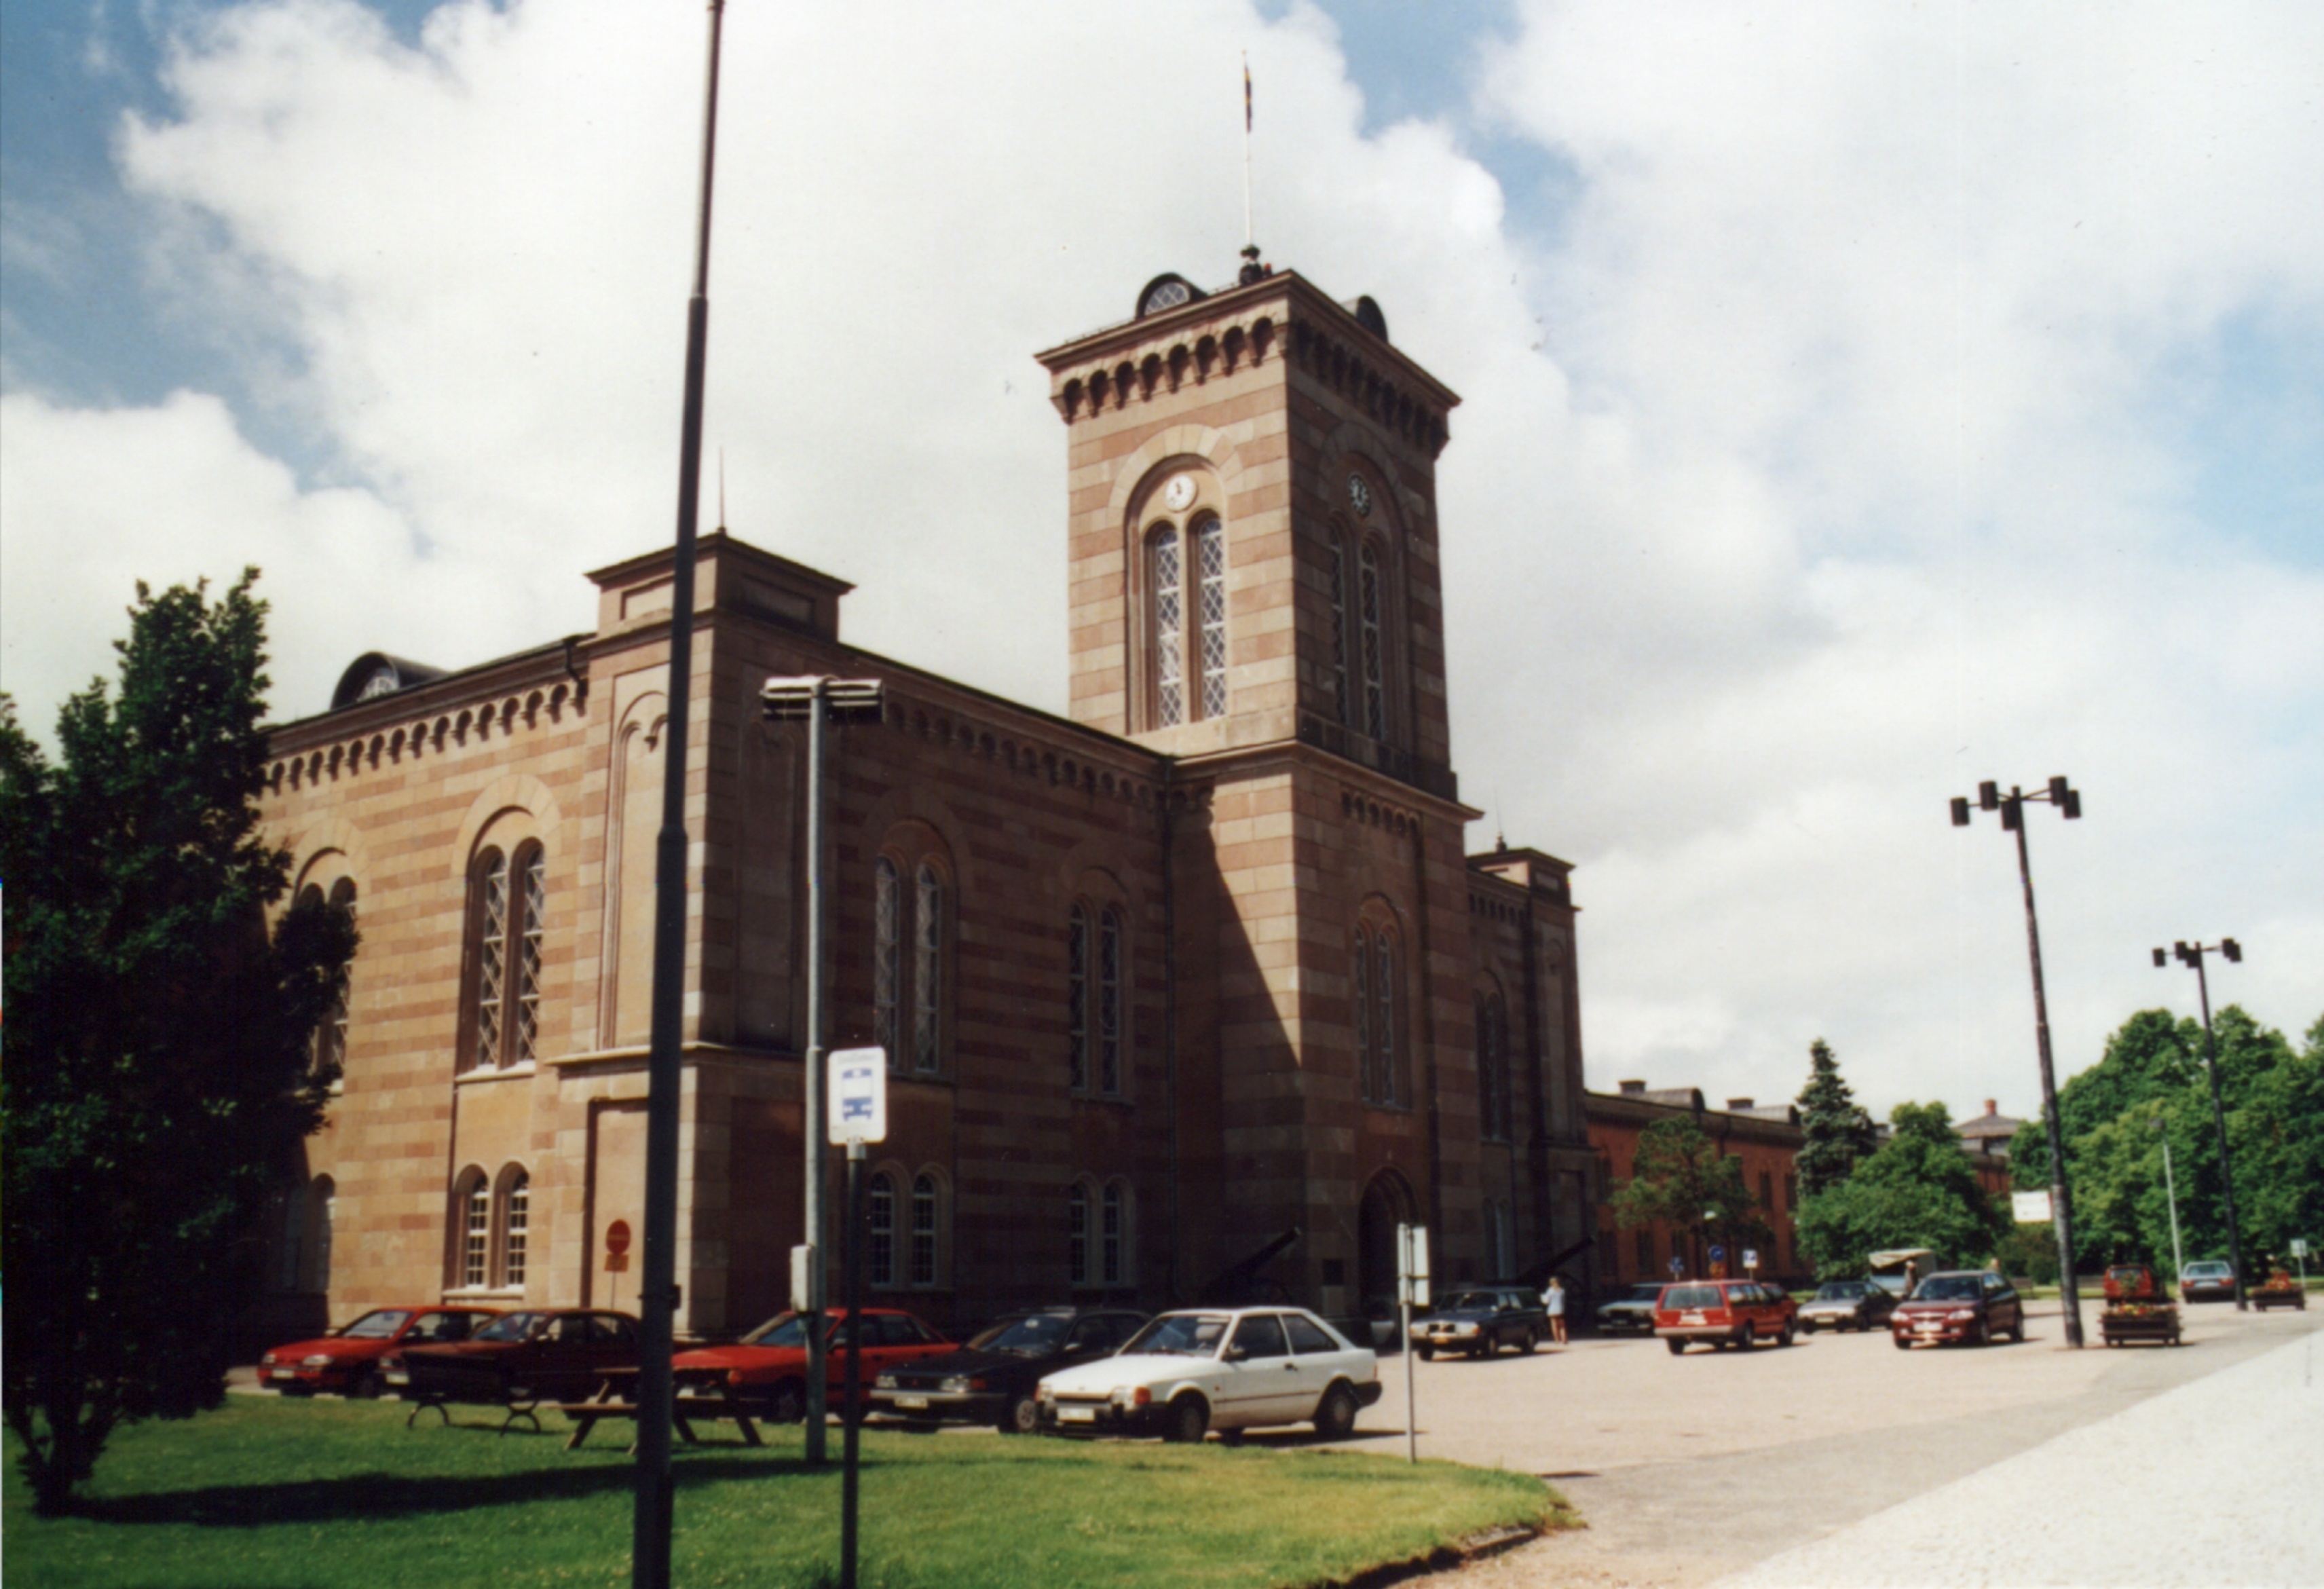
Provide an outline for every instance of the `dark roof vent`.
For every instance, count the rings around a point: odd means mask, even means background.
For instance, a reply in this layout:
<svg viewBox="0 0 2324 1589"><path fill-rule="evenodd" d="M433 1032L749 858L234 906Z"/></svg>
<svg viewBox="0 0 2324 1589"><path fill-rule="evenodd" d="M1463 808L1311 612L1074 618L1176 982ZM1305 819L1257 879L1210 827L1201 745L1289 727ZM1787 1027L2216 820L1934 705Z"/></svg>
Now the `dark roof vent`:
<svg viewBox="0 0 2324 1589"><path fill-rule="evenodd" d="M1354 315L1360 325L1384 343L1390 341L1388 325L1383 312L1376 300L1368 295L1359 296L1353 307Z"/></svg>
<svg viewBox="0 0 2324 1589"><path fill-rule="evenodd" d="M343 674L333 694L331 709L335 711L426 683L445 676L447 670L378 652L368 652L357 658Z"/></svg>

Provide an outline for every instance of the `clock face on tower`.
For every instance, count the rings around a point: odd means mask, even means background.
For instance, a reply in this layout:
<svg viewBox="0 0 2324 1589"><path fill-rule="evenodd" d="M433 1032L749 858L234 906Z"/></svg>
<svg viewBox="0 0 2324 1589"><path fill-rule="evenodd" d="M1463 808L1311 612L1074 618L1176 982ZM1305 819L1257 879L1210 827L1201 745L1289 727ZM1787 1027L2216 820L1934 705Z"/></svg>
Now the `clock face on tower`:
<svg viewBox="0 0 2324 1589"><path fill-rule="evenodd" d="M1166 505L1173 511L1183 511L1192 503L1196 494L1196 483L1191 476L1180 475L1170 480L1166 486L1163 494Z"/></svg>
<svg viewBox="0 0 2324 1589"><path fill-rule="evenodd" d="M1370 486L1360 475L1351 473L1347 479L1346 487L1351 506L1359 516L1368 516L1371 509L1372 497Z"/></svg>

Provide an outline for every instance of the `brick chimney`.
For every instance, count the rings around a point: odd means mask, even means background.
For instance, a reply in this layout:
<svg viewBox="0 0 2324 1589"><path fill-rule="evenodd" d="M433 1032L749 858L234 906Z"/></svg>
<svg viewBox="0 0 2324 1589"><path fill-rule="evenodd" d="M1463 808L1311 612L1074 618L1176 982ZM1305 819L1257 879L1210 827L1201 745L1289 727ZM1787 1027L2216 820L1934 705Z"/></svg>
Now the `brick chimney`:
<svg viewBox="0 0 2324 1589"><path fill-rule="evenodd" d="M1619 1092L1623 1096L1639 1096L1644 1095L1646 1090L1646 1084L1644 1079L1637 1080L1623 1080L1618 1083Z"/></svg>
<svg viewBox="0 0 2324 1589"><path fill-rule="evenodd" d="M1748 1097L1731 1097L1727 1100L1725 1107L1730 1111L1745 1111L1754 1107L1754 1098Z"/></svg>

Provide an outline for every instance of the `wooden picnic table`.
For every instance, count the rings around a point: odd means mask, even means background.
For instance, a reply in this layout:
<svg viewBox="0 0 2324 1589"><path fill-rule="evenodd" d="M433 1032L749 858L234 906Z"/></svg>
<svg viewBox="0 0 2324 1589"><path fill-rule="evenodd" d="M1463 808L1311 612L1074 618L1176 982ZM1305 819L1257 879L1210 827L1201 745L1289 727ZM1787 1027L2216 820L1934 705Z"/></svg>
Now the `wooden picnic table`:
<svg viewBox="0 0 2324 1589"><path fill-rule="evenodd" d="M634 1420L639 1414L634 1394L638 1371L634 1366L600 1370L601 1382L595 1393L586 1401L552 1404L576 1425L563 1449L573 1450L582 1446L599 1421L610 1418ZM700 1444L692 1426L693 1420L732 1420L737 1424L745 1445L757 1448L763 1444L757 1429L755 1417L747 1403L731 1396L674 1397L672 1421L677 1432L687 1444Z"/></svg>

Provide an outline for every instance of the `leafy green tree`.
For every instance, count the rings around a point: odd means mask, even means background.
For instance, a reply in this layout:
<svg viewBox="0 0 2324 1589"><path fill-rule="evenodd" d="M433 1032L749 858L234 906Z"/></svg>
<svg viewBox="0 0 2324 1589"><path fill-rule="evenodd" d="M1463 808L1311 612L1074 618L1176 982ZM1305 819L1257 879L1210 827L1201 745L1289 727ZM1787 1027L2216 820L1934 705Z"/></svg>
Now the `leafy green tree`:
<svg viewBox="0 0 2324 1589"><path fill-rule="evenodd" d="M13 703L0 695L0 868L8 893L5 1030L0 1030L0 1152L5 1152L5 1342L0 1395L41 1513L62 1513L117 1425L151 1417L183 1418L220 1400L231 1319L254 1287L261 1211L299 1141L319 1125L333 1074L312 1062L312 1034L342 997L355 931L346 910L308 903L267 919L287 890L289 859L259 837L264 604L252 596L253 569L213 605L204 587L139 593L121 653L117 697L98 679L60 710L53 765L18 725Z"/></svg>
<svg viewBox="0 0 2324 1589"><path fill-rule="evenodd" d="M2112 1036L2098 1064L2070 1079L2060 1092L2060 1112L2076 1221L2077 1261L2083 1268L2131 1260L2171 1268L2170 1203L2163 1165L2163 1143L2167 1135L2184 1252L2190 1259L2227 1256L2226 1198L2200 1021L2157 1010L2136 1013ZM2213 1030L2245 1249L2253 1261L2287 1251L2290 1237L2324 1231L2324 1020L2310 1030L2303 1051L2233 1004L2215 1013ZM2036 1122L2021 1131L2011 1150L2019 1185L2047 1183L2047 1147Z"/></svg>
<svg viewBox="0 0 2324 1589"><path fill-rule="evenodd" d="M1983 1262L2010 1231L2010 1221L1987 1196L1943 1104L1904 1103L1891 1113L1892 1136L1845 1181L1803 1201L1799 1220L1801 1244L1823 1279L1861 1274L1873 1251L1926 1246L1942 1266L1954 1267Z"/></svg>
<svg viewBox="0 0 2324 1589"><path fill-rule="evenodd" d="M1700 1243L1723 1238L1730 1244L1767 1242L1770 1233L1755 1197L1746 1184L1740 1159L1721 1153L1714 1141L1691 1118L1673 1117L1655 1122L1642 1132L1633 1162L1633 1177L1618 1184L1609 1201L1620 1227L1628 1229L1658 1222L1691 1233Z"/></svg>
<svg viewBox="0 0 2324 1589"><path fill-rule="evenodd" d="M1811 1044L1812 1074L1797 1101L1805 1141L1794 1159L1802 1196L1808 1197L1847 1180L1856 1166L1877 1150L1877 1132L1869 1115L1855 1102L1852 1090L1842 1077L1833 1051L1821 1037Z"/></svg>

